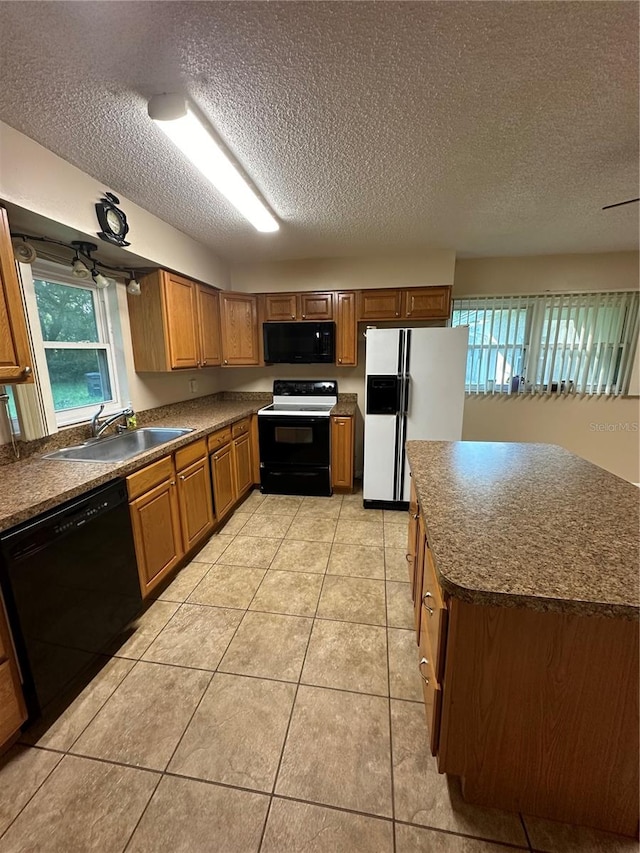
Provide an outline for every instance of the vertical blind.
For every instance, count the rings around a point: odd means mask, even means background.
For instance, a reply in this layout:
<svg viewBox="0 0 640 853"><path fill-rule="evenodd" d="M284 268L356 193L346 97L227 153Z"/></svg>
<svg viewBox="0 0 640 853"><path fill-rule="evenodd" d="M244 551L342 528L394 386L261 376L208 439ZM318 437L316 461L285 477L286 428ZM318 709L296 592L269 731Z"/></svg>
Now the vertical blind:
<svg viewBox="0 0 640 853"><path fill-rule="evenodd" d="M613 292L609 293L555 294L454 299L451 326L469 326L469 342L465 386L467 393L487 393L564 395L572 394L619 395L627 392L638 338L639 292Z"/></svg>

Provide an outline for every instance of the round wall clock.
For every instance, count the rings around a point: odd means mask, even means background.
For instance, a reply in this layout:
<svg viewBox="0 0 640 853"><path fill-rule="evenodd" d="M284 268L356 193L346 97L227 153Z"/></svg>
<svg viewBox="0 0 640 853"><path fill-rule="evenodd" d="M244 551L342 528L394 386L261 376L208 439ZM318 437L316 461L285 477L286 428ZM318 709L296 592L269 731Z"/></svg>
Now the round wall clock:
<svg viewBox="0 0 640 853"><path fill-rule="evenodd" d="M95 205L98 221L102 231L98 232L98 236L102 239L113 244L121 246L128 246L131 244L124 239L129 230L125 213L116 206L120 203L117 196L107 191L104 197Z"/></svg>

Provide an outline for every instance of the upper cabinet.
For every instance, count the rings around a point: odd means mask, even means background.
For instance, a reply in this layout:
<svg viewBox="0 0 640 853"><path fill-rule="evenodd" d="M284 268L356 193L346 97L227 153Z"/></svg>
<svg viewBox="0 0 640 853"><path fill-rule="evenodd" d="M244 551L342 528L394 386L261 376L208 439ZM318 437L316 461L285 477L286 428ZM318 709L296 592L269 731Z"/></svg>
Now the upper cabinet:
<svg viewBox="0 0 640 853"><path fill-rule="evenodd" d="M357 366L357 346L356 292L352 291L336 292L336 366Z"/></svg>
<svg viewBox="0 0 640 853"><path fill-rule="evenodd" d="M32 360L29 345L25 315L13 253L6 210L0 206L0 384L9 384L33 382Z"/></svg>
<svg viewBox="0 0 640 853"><path fill-rule="evenodd" d="M260 364L260 354L258 328L257 299L255 295L223 291L220 295L220 314L222 358L223 364L227 366L256 366Z"/></svg>
<svg viewBox="0 0 640 853"><path fill-rule="evenodd" d="M142 278L140 296L127 295L135 366L138 372L167 371L215 366L220 364L220 334L218 316L218 294L216 290L164 270L158 270Z"/></svg>
<svg viewBox="0 0 640 853"><path fill-rule="evenodd" d="M434 287L400 289L368 290L359 292L358 311L358 319L362 321L408 319L446 320L450 317L451 303L451 288L447 286L432 286Z"/></svg>
<svg viewBox="0 0 640 853"><path fill-rule="evenodd" d="M403 317L410 319L449 319L451 307L451 288L446 286L438 287L417 288L405 290L403 294Z"/></svg>
<svg viewBox="0 0 640 853"><path fill-rule="evenodd" d="M307 320L319 321L333 319L333 292L299 292L297 293L270 293L263 295L264 305L264 321L284 321Z"/></svg>

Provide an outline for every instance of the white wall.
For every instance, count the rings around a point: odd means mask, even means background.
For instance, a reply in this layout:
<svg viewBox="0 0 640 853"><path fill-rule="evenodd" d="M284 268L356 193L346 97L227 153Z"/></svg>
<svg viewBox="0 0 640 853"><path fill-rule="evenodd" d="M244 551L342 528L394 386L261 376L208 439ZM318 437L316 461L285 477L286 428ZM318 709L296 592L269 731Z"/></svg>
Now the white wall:
<svg viewBox="0 0 640 853"><path fill-rule="evenodd" d="M0 198L86 234L95 234L98 229L94 205L104 194L106 187L101 183L4 123L0 122ZM228 266L208 248L127 199L120 197L121 205L127 216L130 227L128 238L131 242L128 251L148 260L153 264L173 270L220 288L229 287Z"/></svg>

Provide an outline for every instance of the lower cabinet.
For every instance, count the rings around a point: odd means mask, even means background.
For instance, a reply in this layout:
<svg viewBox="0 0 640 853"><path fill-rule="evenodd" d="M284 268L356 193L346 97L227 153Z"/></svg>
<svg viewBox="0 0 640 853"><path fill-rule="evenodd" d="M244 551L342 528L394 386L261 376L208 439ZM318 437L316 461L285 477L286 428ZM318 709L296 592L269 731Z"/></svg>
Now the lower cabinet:
<svg viewBox="0 0 640 853"><path fill-rule="evenodd" d="M210 473L206 439L202 440L176 453L177 482L182 536L184 551L188 551L213 528L214 521ZM191 452L184 462L184 468L180 461L180 456L185 450ZM193 456L198 457L191 462Z"/></svg>
<svg viewBox="0 0 640 853"><path fill-rule="evenodd" d="M177 564L183 555L180 525L180 516L175 477L172 473L171 479L166 479L130 503L131 516L138 569L143 597L153 590Z"/></svg>
<svg viewBox="0 0 640 853"><path fill-rule="evenodd" d="M13 653L8 626L5 619L2 600L0 596L0 753L10 746L27 717L17 665Z"/></svg>
<svg viewBox="0 0 640 853"><path fill-rule="evenodd" d="M234 439L233 444L234 469L236 492L236 499L242 496L246 491L252 487L254 478L252 467L251 436L248 432Z"/></svg>
<svg viewBox="0 0 640 853"><path fill-rule="evenodd" d="M235 503L234 473L232 443L229 441L220 447L210 456L215 516L218 522L227 515Z"/></svg>
<svg viewBox="0 0 640 853"><path fill-rule="evenodd" d="M331 416L331 483L333 488L339 491L352 491L354 474L354 418L349 416Z"/></svg>

